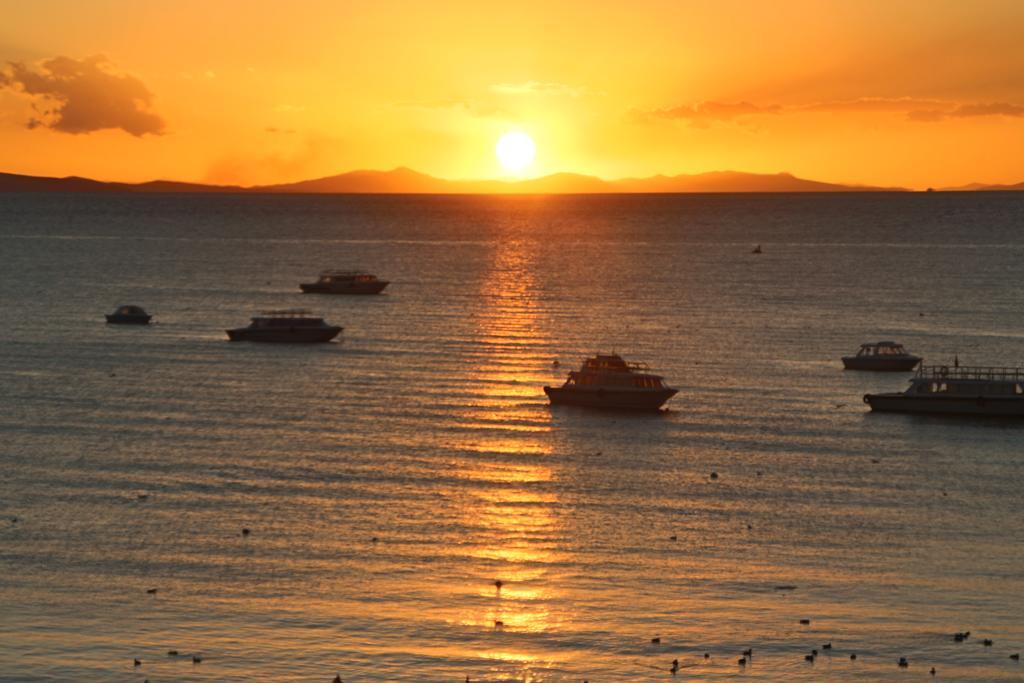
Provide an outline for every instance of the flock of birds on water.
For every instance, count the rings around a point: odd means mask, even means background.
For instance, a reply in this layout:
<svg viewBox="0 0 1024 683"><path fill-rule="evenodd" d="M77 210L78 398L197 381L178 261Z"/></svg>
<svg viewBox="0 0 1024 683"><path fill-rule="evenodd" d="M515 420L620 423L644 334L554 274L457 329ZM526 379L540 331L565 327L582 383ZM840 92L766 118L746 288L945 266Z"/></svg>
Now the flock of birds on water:
<svg viewBox="0 0 1024 683"><path fill-rule="evenodd" d="M754 653L752 647L742 651L736 665L742 668L753 662ZM682 665L677 657L666 670L674 677L687 665ZM960 643L967 641L971 635L970 630L953 634L952 641ZM803 656L804 661L813 664L819 656L819 649L815 648ZM907 657L900 657L897 662L897 667L903 669L910 668L910 663ZM830 655L834 652L833 643L829 641L821 646L821 650ZM198 654L190 654L193 665L202 663L203 657ZM501 632L504 628L504 623L497 619L494 623L494 629ZM181 656L178 650L167 650L167 657L176 658ZM498 578L493 584L499 593L505 583ZM775 586L776 590L795 590L796 586L783 585ZM985 638L981 642L984 647L992 647L994 643L993 639ZM650 639L651 645L660 645L662 641L660 635ZM810 626L811 620L807 618L801 618L798 623L803 626ZM1019 662L1021 653L1013 653L1007 658ZM243 527L241 535L248 538L251 534L251 529ZM133 667L137 668L142 666L142 660L133 658ZM345 683L338 673L333 679L331 683ZM150 595L157 595L158 588L149 588L145 592ZM858 657L857 652L849 652L850 661L856 661ZM706 662L711 660L711 654L704 651L702 659ZM936 676L937 670L933 665L929 670L930 676ZM465 679L465 683L474 683L468 674ZM374 543L379 542L379 538L374 537L370 540ZM584 679L582 683L589 683L589 679ZM12 518L13 523L18 522L17 518ZM657 670L664 670L659 667L653 667ZM147 678L143 683L150 683Z"/></svg>
<svg viewBox="0 0 1024 683"><path fill-rule="evenodd" d="M194 666L203 662L203 656L199 654L182 655L178 650L172 649L167 651L168 658L190 657ZM742 651L736 663L738 667L744 667L753 662L753 649L749 648ZM686 667L676 657L665 670L673 676ZM952 641L962 643L970 639L971 631L953 633ZM813 664L819 656L819 649L815 648L803 656L804 661ZM897 661L897 668L906 669L911 666L907 657L900 657ZM821 646L821 650L829 654L833 654L833 643L829 641ZM787 585L779 585L774 588L779 591L788 591L795 590L797 586ZM995 641L989 638L981 639L982 647L993 647ZM497 620L493 623L495 631L502 631L505 627L503 621ZM253 531L247 527L241 529L241 536L249 538ZM495 589L500 592L505 583L498 579L493 582ZM661 636L655 636L649 641L653 645L661 645ZM1020 653L1016 652L1009 655L1010 660L1020 662ZM133 668L140 668L144 662L136 657L133 661ZM811 620L807 618L801 618L798 623L803 626L810 626ZM145 593L156 596L158 588L148 588ZM855 662L858 658L857 652L849 652L849 659ZM339 674L334 677L332 683L344 683ZM702 658L705 662L711 659L710 652L704 652ZM19 523L19 517L10 517L11 525ZM938 673L933 665L928 671L933 677ZM710 472L710 479L718 479L718 472ZM138 499L143 500L149 497L145 494L139 494ZM381 540L374 536L370 541L375 544ZM465 683L472 683L472 679L467 674ZM670 540L676 540L677 536L671 536ZM589 679L584 679L582 683L589 683ZM662 667L653 667L661 672ZM150 683L147 678L143 683Z"/></svg>

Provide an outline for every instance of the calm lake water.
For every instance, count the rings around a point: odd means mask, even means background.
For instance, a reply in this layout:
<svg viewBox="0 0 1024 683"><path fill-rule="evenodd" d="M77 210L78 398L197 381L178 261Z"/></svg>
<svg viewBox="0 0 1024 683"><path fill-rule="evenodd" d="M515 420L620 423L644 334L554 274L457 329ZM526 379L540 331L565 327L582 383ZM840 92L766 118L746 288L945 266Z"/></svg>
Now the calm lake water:
<svg viewBox="0 0 1024 683"><path fill-rule="evenodd" d="M820 680L924 680L933 665L940 679L1021 680L1024 669L1008 655L1024 650L1024 421L870 415L860 397L867 391L903 389L909 376L843 372L838 358L868 340L895 339L934 363L1024 364L1024 194L907 194L531 197L433 197L0 195L0 681L331 681L583 681L668 681L673 658L682 665L677 679ZM614 350L650 365L680 390L663 415L622 415L548 406L543 390L592 353ZM341 342L301 348L229 343L224 332L264 309L302 307L345 327ZM296 286L324 268L358 265L393 281L383 296L363 298L302 295ZM156 316L150 328L107 327L102 316L121 303L138 303ZM755 653L745 668L736 661L746 647Z"/></svg>

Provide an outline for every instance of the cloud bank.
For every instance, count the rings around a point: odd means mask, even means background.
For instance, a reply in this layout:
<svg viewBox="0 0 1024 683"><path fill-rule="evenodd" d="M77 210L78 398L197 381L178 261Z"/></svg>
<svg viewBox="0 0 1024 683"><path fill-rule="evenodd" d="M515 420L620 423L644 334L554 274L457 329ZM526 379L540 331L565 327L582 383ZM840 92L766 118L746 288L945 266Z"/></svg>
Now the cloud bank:
<svg viewBox="0 0 1024 683"><path fill-rule="evenodd" d="M20 62L10 62L0 72L0 89L6 88L24 94L31 99L34 114L27 123L28 129L42 127L70 134L83 134L106 129L118 129L137 137L148 134L159 135L164 131L165 121L152 110L153 95L139 79L131 75L114 73L110 62L101 54L78 60L63 56L55 57L33 67Z"/></svg>
<svg viewBox="0 0 1024 683"><path fill-rule="evenodd" d="M696 127L705 127L715 123L729 122L755 116L806 113L839 113L846 112L903 114L910 122L935 122L950 119L974 117L1004 117L1019 118L1024 117L1024 106L1005 102L987 103L959 103L954 101L903 97L896 98L866 97L854 99L826 101L795 105L760 105L744 101L731 103L710 101L696 104L688 104L662 109L634 112L639 120L665 119L687 122Z"/></svg>

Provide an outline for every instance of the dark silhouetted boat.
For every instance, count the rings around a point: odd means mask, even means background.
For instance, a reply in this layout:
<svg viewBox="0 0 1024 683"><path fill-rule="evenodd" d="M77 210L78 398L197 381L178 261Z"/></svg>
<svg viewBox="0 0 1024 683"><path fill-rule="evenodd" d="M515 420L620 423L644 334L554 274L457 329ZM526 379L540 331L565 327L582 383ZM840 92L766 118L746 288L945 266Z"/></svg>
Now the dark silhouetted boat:
<svg viewBox="0 0 1024 683"><path fill-rule="evenodd" d="M152 316L139 306L131 305L124 305L117 308L113 314L106 314L106 323L113 324L146 325L150 323Z"/></svg>
<svg viewBox="0 0 1024 683"><path fill-rule="evenodd" d="M865 394L864 400L874 412L935 413L1008 416L1024 416L1024 368L988 367L928 366L922 365L910 382L910 387L904 392Z"/></svg>
<svg viewBox="0 0 1024 683"><path fill-rule="evenodd" d="M562 404L611 409L656 411L678 391L664 385L661 377L650 373L648 367L641 363L628 363L616 354L599 355L584 361L579 371L569 372L567 381L560 387L545 386L544 390L553 405Z"/></svg>
<svg viewBox="0 0 1024 683"><path fill-rule="evenodd" d="M227 330L230 341L244 341L278 343L317 343L328 342L339 334L343 328L339 326L328 325L323 318L311 315L309 311L298 309L294 310L269 311L253 318L248 327Z"/></svg>
<svg viewBox="0 0 1024 683"><path fill-rule="evenodd" d="M375 275L359 271L326 270L321 272L317 281L313 283L301 283L300 287L304 293L367 295L380 293L388 285L390 281L380 280Z"/></svg>
<svg viewBox="0 0 1024 683"><path fill-rule="evenodd" d="M844 356L842 359L845 369L869 371L887 371L891 372L910 371L920 362L921 358L907 352L901 344L889 341L878 341L880 342L862 344L857 354L853 356Z"/></svg>

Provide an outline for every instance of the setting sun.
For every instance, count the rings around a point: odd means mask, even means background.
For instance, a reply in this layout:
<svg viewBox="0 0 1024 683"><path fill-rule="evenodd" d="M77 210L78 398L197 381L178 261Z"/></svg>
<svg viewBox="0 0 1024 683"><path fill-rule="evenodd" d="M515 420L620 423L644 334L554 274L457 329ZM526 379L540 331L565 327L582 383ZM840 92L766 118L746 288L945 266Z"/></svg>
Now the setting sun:
<svg viewBox="0 0 1024 683"><path fill-rule="evenodd" d="M531 165L535 157L536 147L531 137L524 132L514 131L503 135L497 143L495 152L502 168L509 172L516 173L521 172Z"/></svg>

